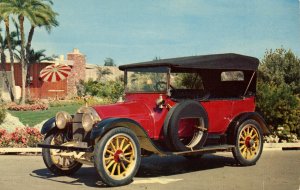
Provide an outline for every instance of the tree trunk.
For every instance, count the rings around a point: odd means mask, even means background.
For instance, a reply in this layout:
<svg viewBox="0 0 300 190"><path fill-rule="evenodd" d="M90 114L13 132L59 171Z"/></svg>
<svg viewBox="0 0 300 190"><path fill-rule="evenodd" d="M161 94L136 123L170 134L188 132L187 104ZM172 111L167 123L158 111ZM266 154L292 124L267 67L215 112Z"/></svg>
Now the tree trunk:
<svg viewBox="0 0 300 190"><path fill-rule="evenodd" d="M21 59L22 75L22 97L21 104L23 105L25 104L26 96L26 83L27 65L25 59L25 44L24 27L24 17L23 15L19 15L18 19L19 19L20 26L21 42Z"/></svg>
<svg viewBox="0 0 300 190"><path fill-rule="evenodd" d="M30 53L31 44L35 28L34 26L31 26L31 29L30 29L27 41L26 48L26 59L27 63L29 63Z"/></svg>
<svg viewBox="0 0 300 190"><path fill-rule="evenodd" d="M29 81L28 79L30 78L30 69L31 65L30 60L30 52L31 44L35 28L34 26L31 26L28 37L26 47L26 57L27 71L26 80ZM30 93L30 83L28 83L27 87L28 91L27 93L28 95L29 100L31 96Z"/></svg>
<svg viewBox="0 0 300 190"><path fill-rule="evenodd" d="M5 84L8 90L11 100L13 99L13 95L10 83L9 84L8 76L6 70L6 60L4 52L4 51L1 47L0 51L1 59L1 66L3 73L2 71L2 76L5 82Z"/></svg>
<svg viewBox="0 0 300 190"><path fill-rule="evenodd" d="M9 22L9 17L6 17L4 20L6 28L6 36L7 44L10 56L11 75L11 81L12 97L12 101L14 102L16 97L15 86L14 68L14 55L12 50L11 41L10 33Z"/></svg>

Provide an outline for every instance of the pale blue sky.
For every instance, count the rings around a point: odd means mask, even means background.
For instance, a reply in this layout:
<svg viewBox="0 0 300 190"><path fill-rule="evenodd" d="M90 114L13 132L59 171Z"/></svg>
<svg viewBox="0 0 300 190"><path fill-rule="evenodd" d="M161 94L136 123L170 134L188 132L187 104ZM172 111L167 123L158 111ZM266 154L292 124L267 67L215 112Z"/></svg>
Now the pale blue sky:
<svg viewBox="0 0 300 190"><path fill-rule="evenodd" d="M59 13L60 27L54 28L50 36L42 30L37 30L33 40L33 46L37 49L46 49L48 54L66 54L76 47L87 56L88 63L103 64L106 57L112 57L118 65L123 64L151 60L155 57L166 58L184 56L231 52L244 54L262 58L266 49L283 47L290 48L299 56L300 52L300 9L298 0L253 0L249 1L233 0L117 0L54 0L54 10Z"/></svg>

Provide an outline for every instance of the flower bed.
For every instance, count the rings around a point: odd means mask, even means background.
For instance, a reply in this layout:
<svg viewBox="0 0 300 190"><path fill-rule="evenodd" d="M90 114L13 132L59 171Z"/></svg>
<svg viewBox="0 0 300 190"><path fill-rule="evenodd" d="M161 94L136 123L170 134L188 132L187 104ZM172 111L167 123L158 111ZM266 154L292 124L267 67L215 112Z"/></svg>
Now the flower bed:
<svg viewBox="0 0 300 190"><path fill-rule="evenodd" d="M16 128L15 131L14 131L10 133L8 132L4 129L0 129L0 147L15 147L19 148L24 147L36 147L38 143L42 142L43 138L43 137L37 128L26 127L24 128Z"/></svg>
<svg viewBox="0 0 300 190"><path fill-rule="evenodd" d="M15 103L10 103L12 104L8 104L7 107L8 110L21 111L31 111L44 110L48 109L48 105L43 103L27 104L23 105L19 105Z"/></svg>

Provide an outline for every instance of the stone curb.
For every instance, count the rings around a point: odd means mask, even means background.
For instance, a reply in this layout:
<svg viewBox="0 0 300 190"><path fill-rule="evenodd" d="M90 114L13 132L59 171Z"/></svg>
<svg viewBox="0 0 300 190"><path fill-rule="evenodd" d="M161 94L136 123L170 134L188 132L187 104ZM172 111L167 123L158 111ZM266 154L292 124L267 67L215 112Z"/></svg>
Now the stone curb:
<svg viewBox="0 0 300 190"><path fill-rule="evenodd" d="M269 149L273 150L274 148L274 150L281 149L279 150L291 149L295 149L300 148L300 143L264 143L264 150L268 150Z"/></svg>
<svg viewBox="0 0 300 190"><path fill-rule="evenodd" d="M0 148L0 153L6 154L7 153L41 153L42 151L42 149L40 148L11 148L7 147L9 148Z"/></svg>
<svg viewBox="0 0 300 190"><path fill-rule="evenodd" d="M275 151L296 150L300 150L300 143L264 143L264 147L263 150L266 151ZM12 154L17 153L40 153L42 152L42 148L12 148L6 147L8 148L0 148L0 152L1 154L12 153Z"/></svg>

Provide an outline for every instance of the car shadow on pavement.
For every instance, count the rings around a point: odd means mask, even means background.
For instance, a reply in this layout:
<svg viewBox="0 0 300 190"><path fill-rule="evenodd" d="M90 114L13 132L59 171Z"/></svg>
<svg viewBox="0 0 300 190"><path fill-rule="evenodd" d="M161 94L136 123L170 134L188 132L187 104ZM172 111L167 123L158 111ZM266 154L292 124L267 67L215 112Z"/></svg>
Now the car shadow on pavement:
<svg viewBox="0 0 300 190"><path fill-rule="evenodd" d="M173 156L161 157L153 155L142 159L141 165L135 177L142 178L153 177L168 176L187 173L194 172L200 172L206 170L220 168L227 166L233 167L237 166L236 161L232 157L228 157L215 155L205 155L200 158L196 158L188 159L184 157L180 156ZM104 183L100 181L96 170L92 167L84 167L71 176L66 177L54 175L46 168L34 170L30 175L32 177L38 178L71 185L85 185L91 187L107 187Z"/></svg>
<svg viewBox="0 0 300 190"><path fill-rule="evenodd" d="M100 181L96 170L92 167L83 167L74 174L66 177L62 176L58 176L53 174L46 168L34 170L30 175L32 177L38 178L42 179L61 183L66 184L77 186L83 185L83 184L90 187L106 187L108 186L101 181Z"/></svg>
<svg viewBox="0 0 300 190"><path fill-rule="evenodd" d="M237 166L237 164L233 157L229 157L214 155L203 155L202 157L186 158L182 156L171 156L162 158L158 156L153 156L143 159L140 167L136 177L152 177L167 176L187 173L212 169L221 168L225 166L233 166L231 167Z"/></svg>

